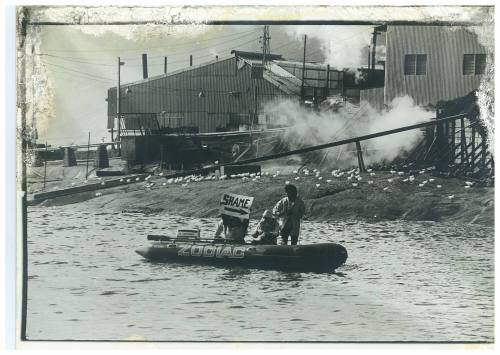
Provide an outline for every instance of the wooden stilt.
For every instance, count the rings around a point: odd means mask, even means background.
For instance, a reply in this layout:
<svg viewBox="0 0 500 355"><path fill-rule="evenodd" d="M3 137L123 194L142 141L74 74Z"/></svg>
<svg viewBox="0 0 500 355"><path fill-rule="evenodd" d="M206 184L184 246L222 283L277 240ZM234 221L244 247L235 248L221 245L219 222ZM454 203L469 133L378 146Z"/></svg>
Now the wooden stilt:
<svg viewBox="0 0 500 355"><path fill-rule="evenodd" d="M364 160L363 159L361 146L359 141L356 141L356 145L358 162L359 169L360 173L362 172L366 172L366 168L364 164Z"/></svg>
<svg viewBox="0 0 500 355"><path fill-rule="evenodd" d="M475 167L475 161L474 157L475 149L475 140L476 130L473 125L473 127L471 129L471 156L470 163L471 173L474 173Z"/></svg>
<svg viewBox="0 0 500 355"><path fill-rule="evenodd" d="M460 153L461 159L461 163L464 164L466 159L466 141L465 128L464 119L462 118L460 119L461 125L461 132L460 149L461 149Z"/></svg>

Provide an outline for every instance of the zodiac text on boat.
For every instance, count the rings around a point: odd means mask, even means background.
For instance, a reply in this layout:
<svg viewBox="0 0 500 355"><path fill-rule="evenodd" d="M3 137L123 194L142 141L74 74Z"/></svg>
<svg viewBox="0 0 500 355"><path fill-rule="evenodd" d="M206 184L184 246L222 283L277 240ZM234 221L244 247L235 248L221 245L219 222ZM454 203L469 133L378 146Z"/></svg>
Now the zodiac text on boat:
<svg viewBox="0 0 500 355"><path fill-rule="evenodd" d="M246 247L239 246L235 247L228 246L196 245L182 246L178 252L178 256L192 256L205 257L226 258L224 257L233 258L243 258Z"/></svg>

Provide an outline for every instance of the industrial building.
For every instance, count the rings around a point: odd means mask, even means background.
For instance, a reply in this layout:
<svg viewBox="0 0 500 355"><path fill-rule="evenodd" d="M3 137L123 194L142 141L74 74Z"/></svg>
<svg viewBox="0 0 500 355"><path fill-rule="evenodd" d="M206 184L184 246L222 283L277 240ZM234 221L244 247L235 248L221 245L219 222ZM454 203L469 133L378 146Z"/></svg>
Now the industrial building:
<svg viewBox="0 0 500 355"><path fill-rule="evenodd" d="M218 59L196 66L126 84L121 86L120 111L122 118L122 135L141 135L149 133L172 133L176 132L193 133L225 132L272 126L272 122L264 111L265 103L280 98L288 98L318 101L327 96L343 94L345 72L331 69L325 64L303 63L284 60L281 55L272 54L268 55L264 64L262 53L231 51L231 57L224 59ZM117 95L115 87L108 90L108 129L116 131L115 120L117 113L116 101Z"/></svg>
<svg viewBox="0 0 500 355"><path fill-rule="evenodd" d="M143 80L122 84L118 95L116 86L108 90L108 130L121 141L122 158L133 164L160 161L173 169L182 169L199 165L210 159L225 161L237 158L235 152L249 152L255 155L260 154L253 138L264 136L278 125L265 105L280 98L296 100L316 108L326 97L338 96L362 106L368 104L379 110L387 108L394 98L408 95L420 106L436 108L440 102L463 97L478 89L486 68L487 53L475 34L466 28L437 25L420 25L388 24L374 27L367 68L357 68L358 73L336 70L325 64L290 61L278 54L249 52L233 50L230 57L211 61L153 77L147 77L147 61L143 55ZM379 46L385 47L384 55L380 55ZM120 108L116 107L118 96L120 99Z"/></svg>
<svg viewBox="0 0 500 355"><path fill-rule="evenodd" d="M208 157L202 149L215 145L220 154L208 154L215 159L224 159L224 152L230 151L237 144L247 146L251 140L249 134L263 134L263 130L277 127L271 116L265 112L265 104L280 98L287 98L315 104L332 95L353 95L347 84L354 83L354 74L331 69L328 65L287 61L280 55L238 51L232 50L230 58L216 59L206 63L134 82L120 85L120 124L118 133L117 112L117 88L108 89L108 129L114 134L119 134L122 145L122 157L129 162L163 161L176 168L196 165ZM242 132L228 135L223 132ZM182 162L178 159L182 150Z"/></svg>
<svg viewBox="0 0 500 355"><path fill-rule="evenodd" d="M415 103L421 106L435 107L439 101L450 100L467 95L478 88L485 72L487 56L487 51L479 42L476 34L464 27L458 27L438 25L388 25L375 27L371 46L376 46L378 36L385 37L385 57L380 61L372 57L370 70L378 73L378 77L382 77L383 81L374 82L367 88L360 90L360 101L370 103L372 107L381 109L389 105L394 98L407 95L413 98ZM382 64L383 69L375 68L378 63Z"/></svg>
<svg viewBox="0 0 500 355"><path fill-rule="evenodd" d="M407 95L411 97L417 105L435 110L437 119L453 115L466 114L465 118L445 123L425 132L425 137L409 156L409 161L430 163L451 174L480 177L494 175L494 161L489 148L487 131L479 117L479 109L477 101L477 92L487 70L488 51L482 46L472 28L437 25L388 25L374 27L371 56L365 77L364 87L360 88L360 107L367 104L380 110L387 108L395 98ZM381 39L385 50L385 57L379 59L375 57L377 39Z"/></svg>

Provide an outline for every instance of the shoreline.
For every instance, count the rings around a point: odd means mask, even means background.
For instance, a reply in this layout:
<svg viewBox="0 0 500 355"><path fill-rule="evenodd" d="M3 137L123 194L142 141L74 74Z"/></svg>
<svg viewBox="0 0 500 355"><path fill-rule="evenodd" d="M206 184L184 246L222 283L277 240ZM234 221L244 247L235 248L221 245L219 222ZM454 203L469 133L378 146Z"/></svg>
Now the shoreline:
<svg viewBox="0 0 500 355"><path fill-rule="evenodd" d="M462 179L434 176L428 171L412 174L400 172L375 171L359 174L342 171L333 175L331 171L310 171L307 176L302 172L298 174L290 171L276 175L276 170L265 169L261 177L240 177L228 179L211 180L188 178L175 182L156 175L151 175L148 179L133 184L59 197L43 201L37 206L59 206L77 203L90 210L106 210L119 213L129 210L147 214L171 214L202 218L219 216L219 201L223 192L230 192L254 197L250 218L259 219L265 209L271 209L277 201L285 195L284 187L287 182L297 186L299 193L306 206L304 220L311 221L363 220L370 221L395 220L450 222L494 226L494 187L482 187Z"/></svg>

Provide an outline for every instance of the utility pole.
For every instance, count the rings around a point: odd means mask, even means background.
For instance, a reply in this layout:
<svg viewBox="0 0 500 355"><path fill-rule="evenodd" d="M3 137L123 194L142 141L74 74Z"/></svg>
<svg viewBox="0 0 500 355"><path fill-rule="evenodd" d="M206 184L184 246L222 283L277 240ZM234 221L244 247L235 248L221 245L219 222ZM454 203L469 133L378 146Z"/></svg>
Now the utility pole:
<svg viewBox="0 0 500 355"><path fill-rule="evenodd" d="M118 125L117 136L117 140L119 141L118 146L118 156L121 156L121 81L120 77L121 73L121 66L125 64L125 63L120 60L120 57L118 57L118 74L117 95L117 121Z"/></svg>
<svg viewBox="0 0 500 355"><path fill-rule="evenodd" d="M371 58L370 53L371 49L369 44L368 47L368 62L367 69L370 69L371 63Z"/></svg>
<svg viewBox="0 0 500 355"><path fill-rule="evenodd" d="M301 100L303 104L305 100L304 84L305 74L306 50L307 35L304 35L303 54L303 63L302 72L301 91Z"/></svg>
<svg viewBox="0 0 500 355"><path fill-rule="evenodd" d="M269 26L265 25L263 30L263 34L261 42L262 42L262 52L263 50L262 63L263 67L265 66L270 55L270 48L269 41L270 37L269 34Z"/></svg>

